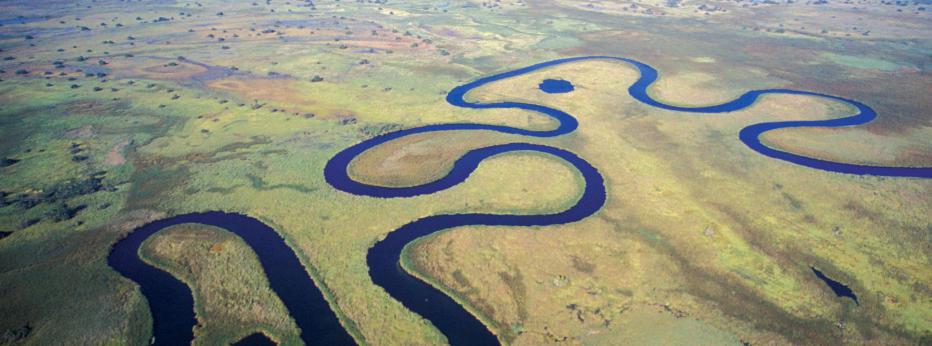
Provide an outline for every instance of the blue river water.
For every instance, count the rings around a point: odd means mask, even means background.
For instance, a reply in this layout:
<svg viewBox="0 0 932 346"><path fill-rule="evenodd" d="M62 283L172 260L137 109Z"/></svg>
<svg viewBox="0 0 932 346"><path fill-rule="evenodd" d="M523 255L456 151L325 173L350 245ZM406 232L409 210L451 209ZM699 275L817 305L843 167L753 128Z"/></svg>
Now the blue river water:
<svg viewBox="0 0 932 346"><path fill-rule="evenodd" d="M292 249L271 227L251 217L239 214L213 211L209 212L186 214L152 222L136 229L125 238L116 243L107 259L109 265L122 275L136 282L147 300L153 319L153 333L155 345L188 345L193 339L193 328L196 324L191 291L185 284L168 273L141 260L138 254L143 241L161 230L171 226L188 223L200 224L218 227L235 234L247 243L256 254L272 289L285 305L289 313L301 330L301 337L308 344L340 345L353 343L352 337L346 332Z"/></svg>
<svg viewBox="0 0 932 346"><path fill-rule="evenodd" d="M577 169L585 181L584 191L575 205L561 212L539 215L514 215L481 213L432 215L409 223L390 233L370 249L366 258L372 281L409 309L427 319L444 334L452 345L489 345L500 344L495 334L459 304L441 291L407 273L398 263L403 249L415 239L450 228L469 225L540 226L564 224L581 220L599 211L606 201L605 181L598 170L576 154L559 148L544 145L516 142L471 150L458 159L446 176L425 184L408 187L384 187L355 181L348 176L348 167L353 159L368 150L387 142L414 134L449 131L482 130L533 137L554 137L573 132L578 125L577 119L564 111L536 104L513 102L478 103L466 101L464 97L470 91L486 84L562 64L585 60L608 60L628 63L640 70L640 78L628 88L628 94L642 103L666 110L703 114L732 112L749 107L762 95L771 94L803 95L830 99L851 105L859 111L856 115L828 120L767 122L748 126L739 131L738 139L751 149L763 155L790 163L829 172L857 175L926 178L932 177L932 167L892 167L850 164L817 159L765 146L758 137L765 132L783 128L806 127L842 127L864 124L876 118L876 114L869 106L853 100L819 93L786 89L752 90L729 102L705 107L683 107L666 104L651 97L647 90L658 78L658 72L648 65L628 58L601 56L588 56L553 60L481 78L454 88L447 94L446 101L452 106L476 109L521 109L540 113L555 119L558 125L553 129L540 131L497 125L466 123L439 124L405 129L373 137L338 152L327 163L323 172L326 181L335 188L350 194L382 198L400 198L431 194L464 182L483 160L492 156L512 152L539 152L561 159ZM148 300L153 317L156 342L162 344L190 343L194 322L192 293L185 285L170 275L139 260L138 249L143 240L168 226L183 223L199 223L221 227L238 235L257 252L272 286L302 330L302 338L309 344L349 344L353 342L291 249L271 228L248 216L218 212L175 216L140 227L116 244L107 262L121 274L137 283ZM570 92L565 84L559 82L556 91Z"/></svg>
<svg viewBox="0 0 932 346"><path fill-rule="evenodd" d="M544 92L552 94L566 93L574 91L575 89L572 83L568 81L564 80L556 79L545 79L539 84L538 88Z"/></svg>

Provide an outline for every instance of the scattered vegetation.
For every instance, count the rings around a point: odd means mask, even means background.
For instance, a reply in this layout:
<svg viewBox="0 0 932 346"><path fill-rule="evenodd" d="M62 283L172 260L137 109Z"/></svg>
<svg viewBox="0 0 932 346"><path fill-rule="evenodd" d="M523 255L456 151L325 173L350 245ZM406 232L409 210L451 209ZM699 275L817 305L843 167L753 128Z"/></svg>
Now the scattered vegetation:
<svg viewBox="0 0 932 346"><path fill-rule="evenodd" d="M439 213L536 213L559 210L575 202L581 187L576 174L556 159L538 155L504 155L485 162L466 183L430 196L392 200L356 197L331 189L321 175L324 163L336 152L363 139L400 129L437 123L472 122L547 130L556 124L538 115L510 110L467 110L448 106L442 98L452 87L485 75L559 57L589 54L622 55L651 63L663 74L652 94L678 104L717 103L751 89L788 86L863 100L881 114L877 122L854 129L802 129L767 134L767 143L825 159L872 164L930 166L928 75L928 5L898 1L546 1L388 2L384 1L124 2L98 0L57 7L12 0L0 5L12 19L1 19L0 82L0 301L0 344L54 344L71 339L90 344L145 344L151 335L148 306L136 287L105 265L110 246L134 226L167 215L214 209L246 213L272 224L297 251L353 336L367 344L441 344L445 337L369 281L365 253L375 241L410 220ZM768 97L744 112L701 117L654 109L630 100L624 89L637 77L628 65L587 61L491 84L468 98L536 102L565 110L580 118L580 130L562 138L535 139L484 132L461 132L413 136L372 149L351 165L352 177L378 185L409 186L440 178L464 151L491 144L528 141L566 148L587 159L607 178L609 204L592 219L558 228L458 228L418 242L406 251L405 268L444 288L481 317L504 340L515 344L645 342L637 337L701 343L925 344L930 339L929 208L929 181L845 176L809 170L759 156L736 141L737 130L753 122L842 116L851 110L823 100L790 96ZM194 286L199 321L197 344L223 344L260 331L283 343L295 342L295 328L269 291L254 258L234 236L212 229L181 227L150 239L145 257ZM812 266L847 284L859 295L860 307L837 298L809 271ZM538 92L539 81L555 77L573 82L577 91L557 96Z"/></svg>

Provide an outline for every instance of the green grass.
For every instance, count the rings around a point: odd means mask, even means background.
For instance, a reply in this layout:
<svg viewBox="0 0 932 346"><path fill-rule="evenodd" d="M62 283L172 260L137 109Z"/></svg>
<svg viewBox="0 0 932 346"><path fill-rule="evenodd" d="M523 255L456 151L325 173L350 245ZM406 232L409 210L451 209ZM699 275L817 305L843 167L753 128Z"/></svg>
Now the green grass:
<svg viewBox="0 0 932 346"><path fill-rule="evenodd" d="M301 342L298 328L279 299L269 287L263 271L254 253L241 239L220 229L187 225L181 225L160 232L157 236L147 239L140 251L144 260L166 270L186 283L194 291L195 309L199 322L195 329L195 344L232 343L259 330L281 344L293 344Z"/></svg>
<svg viewBox="0 0 932 346"><path fill-rule="evenodd" d="M729 99L749 89L789 86L861 100L881 113L877 123L851 131L795 130L768 135L768 143L796 152L843 161L928 166L927 69L926 14L896 13L892 6L863 6L877 20L856 24L872 36L849 30L856 18L844 5L785 4L704 15L690 1L673 10L655 2L638 4L667 16L620 9L626 5L563 0L523 4L472 2L444 7L432 2L391 3L317 2L314 10L293 3L124 3L105 1L53 8L20 2L3 3L7 14L52 17L51 21L0 26L0 55L17 58L0 62L0 156L22 160L0 170L0 231L11 232L0 244L0 340L27 343L145 344L152 320L138 288L106 266L105 257L114 242L144 220L210 209L246 213L275 227L297 254L353 336L363 344L443 344L444 336L370 282L365 251L388 233L411 220L440 213L536 213L563 209L575 202L581 185L578 174L554 159L539 155L502 155L483 163L466 183L433 195L389 200L352 196L332 189L321 176L325 162L336 152L384 130L454 122L476 122L546 130L555 124L542 116L519 111L458 109L444 103L445 92L468 80L554 58L589 54L630 56L658 68L663 78L651 94L677 104L707 104ZM562 341L604 345L609 340L641 340L665 332L645 327L644 319L679 328L708 340L744 339L753 343L922 343L932 335L928 288L929 183L923 180L860 178L813 171L764 158L744 148L735 137L740 128L759 121L834 118L847 110L808 98L767 97L745 111L706 117L657 110L633 101L624 91L635 76L625 65L579 63L503 81L468 95L478 100L517 100L554 106L580 117L579 131L559 138L534 139L492 134L433 134L421 144L389 143L354 162L350 174L370 183L404 185L432 180L444 174L459 152L487 143L528 141L570 149L596 166L606 179L608 205L591 219L562 227L459 229L426 238L406 249L404 267L454 296L511 344L538 344ZM276 307L250 252L227 233L200 229L166 232L148 245L190 244L148 259L179 275L196 290L199 344L224 344L260 329L287 343L296 342L294 328L279 308L229 317L223 304ZM813 264L852 287L863 302L855 309L838 300L807 269ZM543 95L535 87L541 78L569 79L578 89L567 95ZM191 76L178 72L200 68L145 70L180 60L222 72ZM91 193L81 188L98 175L103 188ZM217 257L208 250L214 242L230 249ZM126 162L107 163L114 147ZM70 220L61 211L83 206ZM219 286L237 294L215 295ZM876 58L852 58L867 50ZM97 71L109 74L101 78L84 76ZM844 318L844 332L832 325ZM174 20L153 24L160 15ZM184 275L182 267L200 269Z"/></svg>

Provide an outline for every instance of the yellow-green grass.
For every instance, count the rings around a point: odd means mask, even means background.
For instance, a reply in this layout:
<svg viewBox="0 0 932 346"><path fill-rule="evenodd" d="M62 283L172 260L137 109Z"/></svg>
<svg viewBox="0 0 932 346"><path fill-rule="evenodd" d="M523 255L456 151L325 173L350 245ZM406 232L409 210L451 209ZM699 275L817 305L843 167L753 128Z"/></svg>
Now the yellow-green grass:
<svg viewBox="0 0 932 346"><path fill-rule="evenodd" d="M442 134L430 133L409 136L394 140L369 150L353 160L349 167L350 177L356 181L379 186L415 186L433 181L447 174L452 168L454 162L470 150L522 139L514 136L501 135L485 131L452 131Z"/></svg>
<svg viewBox="0 0 932 346"><path fill-rule="evenodd" d="M580 179L559 161L540 155L504 155L483 163L468 181L446 192L409 199L385 200L351 196L328 187L321 174L325 161L338 151L382 131L435 123L477 122L547 130L556 124L539 115L518 111L457 109L442 101L447 90L471 79L557 57L602 53L634 57L660 69L661 79L651 95L682 106L717 103L750 89L786 86L856 98L876 108L882 117L864 129L778 131L764 137L768 144L818 157L853 162L928 166L926 75L918 72L926 61L925 42L865 43L875 37L926 37L921 17L895 13L892 6L865 6L885 19L870 23L872 34L829 45L822 37L845 38L835 27L863 26L844 4L768 6L765 11L740 8L706 23L593 11L565 2L446 7L424 1L388 5L323 1L313 10L289 4L222 3L132 4L98 1L90 8L43 8L6 4L9 13L43 16L50 10L53 20L0 28L4 33L32 27L42 30L31 47L16 32L0 42L4 56L16 56L1 77L3 154L23 159L0 174L4 193L37 193L106 169L105 182L115 188L58 201L89 206L66 222L42 218L60 207L48 202L24 211L15 205L0 207L0 230L15 232L0 242L1 333L29 330L24 343L144 344L150 333L148 309L136 287L106 266L104 257L114 241L144 220L193 211L222 210L246 213L269 223L289 241L357 341L377 345L444 343L442 335L369 281L364 254L376 240L411 220L441 212L539 213L564 209L578 198ZM578 133L533 142L571 149L598 168L607 180L609 203L594 217L572 225L538 228L466 228L443 232L408 249L405 267L454 293L505 339L521 345L568 340L590 344L697 333L723 343L736 337L754 343L921 343L930 336L928 258L929 184L925 181L844 176L806 169L756 155L735 139L739 128L767 120L818 119L849 114L835 104L807 98L773 96L740 113L704 116L661 111L639 104L625 94L635 72L622 64L590 62L550 69L475 91L469 98L523 100L562 108L581 119ZM402 140L365 154L350 168L352 176L371 183L408 185L443 176L456 152L486 144L527 138L456 133L434 153ZM818 54L867 51L901 67L890 72L836 64ZM808 271L811 264L854 289L862 303L860 307L835 296ZM546 95L535 89L541 78L571 79L578 89L566 95ZM425 165L378 160L414 152L438 158ZM792 35L763 31L798 18L808 29ZM86 149L90 159L78 164L65 152L74 140ZM194 61L216 68L238 67L233 76L204 75ZM96 70L103 57L110 81L87 77L76 69ZM108 154L127 140L125 163L109 166ZM67 76L42 78L55 60L65 60ZM233 335L203 334L198 343L228 343ZM96 135L75 140L63 134L89 126ZM176 17L170 23L137 23L135 17ZM679 333L647 327L641 320L672 325ZM413 141L436 142L446 134L431 134ZM25 228L20 223L34 217L43 221ZM272 27L285 35L256 33ZM306 29L286 22L309 20ZM30 71L22 77L12 72L22 66ZM832 32L817 34L823 22ZM192 264L212 259L197 255Z"/></svg>
<svg viewBox="0 0 932 346"><path fill-rule="evenodd" d="M808 326L800 335L781 335L785 343L800 337L812 339L837 337L829 325L838 319L854 320L856 324L874 323L893 332L883 337L899 342L896 330L920 334L930 323L922 317L921 283L930 279L921 269L926 258L921 237L890 241L875 229L923 229L929 204L921 196L931 188L925 181L859 178L810 170L767 159L743 147L734 134L746 124L774 119L815 119L843 115L848 110L807 97L769 96L748 110L724 115L699 116L651 110L651 116L617 121L617 114L635 113L640 105L623 103L605 110L594 110L580 123L580 138L570 146L601 170L608 178L609 202L601 213L580 223L553 228L540 249L526 249L537 235L520 230L503 229L449 232L430 239L413 263L476 306L510 307L518 299L491 267L498 257L500 272L524 272L525 284L548 282L554 277L574 272L566 270L529 275L537 268L569 268L575 255L598 268L619 268L628 263L609 258L592 258L600 249L615 243L622 248L616 252L638 255L636 261L663 262L647 266L631 265L629 275L664 279L664 284L640 281L615 282L620 274L584 275L579 290L603 286L598 302L620 300L607 306L594 305L591 309L618 310L627 302L667 304L756 342L774 341L774 334L747 331L766 319L770 330ZM576 322L564 307L587 295L581 291L549 296L538 287L526 293L542 295L527 305L544 311L526 314L530 322L523 321L513 309L505 308L493 317L495 324L514 325L518 320L528 336L517 336L516 343L536 343L538 336L557 325L574 326L563 333L581 339L592 326ZM527 76L528 81L556 75L577 82L577 92L552 98L565 109L586 109L572 104L574 99L593 104L608 102L601 94L609 80L587 80L585 76L624 75L627 66L611 74L604 63L582 63L577 67L556 68ZM835 297L809 272L809 265L831 268L831 274L862 292L860 307ZM489 86L491 95L525 94L527 83L515 79ZM545 249L580 244L581 249L563 256L539 255ZM851 340L878 337L848 325L845 336ZM754 306L755 315L730 315L737 302ZM502 287L478 296L462 283L480 281L475 287ZM906 273L901 280L886 280L886 267ZM865 199L865 190L898 197ZM612 241L603 233L613 229L625 240ZM635 298L610 288L631 286ZM636 245L652 247L655 253L631 249ZM591 70L578 77L575 73L588 65ZM881 292L886 299L877 300L871 292ZM905 255L893 257L882 255L891 251ZM903 204L901 198L912 199L915 203ZM754 209L768 212L755 217ZM508 99L534 99L533 95ZM721 306L719 313L709 306ZM559 315L562 323L552 322Z"/></svg>
<svg viewBox="0 0 932 346"><path fill-rule="evenodd" d="M198 323L195 327L195 344L214 344L218 342L232 343L252 333L262 332L281 344L291 344L300 343L299 331L282 303L269 287L263 270L254 253L241 239L221 229L202 225L186 224L163 230L144 242L140 250L141 257L146 261L170 273L191 287L195 303L195 310Z"/></svg>

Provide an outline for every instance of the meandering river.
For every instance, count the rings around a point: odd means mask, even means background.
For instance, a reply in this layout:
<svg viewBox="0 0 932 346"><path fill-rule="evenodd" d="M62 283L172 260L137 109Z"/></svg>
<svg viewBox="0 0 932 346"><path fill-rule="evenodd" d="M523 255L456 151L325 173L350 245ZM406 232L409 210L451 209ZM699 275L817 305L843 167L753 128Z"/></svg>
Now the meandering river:
<svg viewBox="0 0 932 346"><path fill-rule="evenodd" d="M605 60L625 62L640 70L640 78L626 90L631 96L642 103L662 109L690 113L724 113L748 108L761 96L768 94L790 94L824 98L848 104L857 109L857 114L835 119L768 122L747 126L738 133L738 139L751 149L763 155L790 163L834 173L899 177L932 178L932 167L895 167L862 165L829 161L788 152L764 145L760 140L761 134L776 129L800 127L840 127L864 124L876 118L876 114L869 106L854 100L814 92L785 89L767 89L750 91L729 102L707 107L684 107L669 105L651 97L648 91L659 75L654 68L632 59L606 56L588 56L553 60L482 78L452 89L445 98L452 106L477 109L521 109L540 113L555 119L559 125L555 129L538 131L506 126L468 123L441 124L405 129L371 138L342 150L328 161L323 172L327 182L334 188L347 193L380 198L402 198L434 193L463 183L485 158L509 152L532 151L554 156L575 167L586 181L583 194L575 205L561 212L541 215L514 215L479 213L434 215L413 221L390 233L370 249L366 257L372 281L407 308L429 320L455 345L483 345L500 343L495 334L459 304L441 291L414 277L400 267L399 260L404 247L415 239L454 227L471 225L538 226L563 224L581 220L599 211L607 199L604 181L598 170L576 154L556 147L519 142L492 146L469 151L456 161L447 175L433 182L411 187L387 187L367 184L352 180L347 171L350 162L365 151L392 140L419 133L473 130L483 130L534 137L554 137L573 132L578 126L576 118L561 110L535 104L515 102L468 102L464 97L469 91L490 83L562 64L586 60ZM195 323L191 291L183 283L162 270L147 264L139 258L139 247L146 238L169 226L185 223L198 223L223 228L241 237L257 254L272 288L281 299L301 330L301 337L308 344L350 344L354 341L340 324L339 320L289 245L272 229L260 221L244 215L212 211L203 213L179 215L142 226L117 243L108 257L108 264L139 285L149 304L153 316L155 344L173 345L191 343ZM557 93L572 92L570 81L552 80L541 87Z"/></svg>

